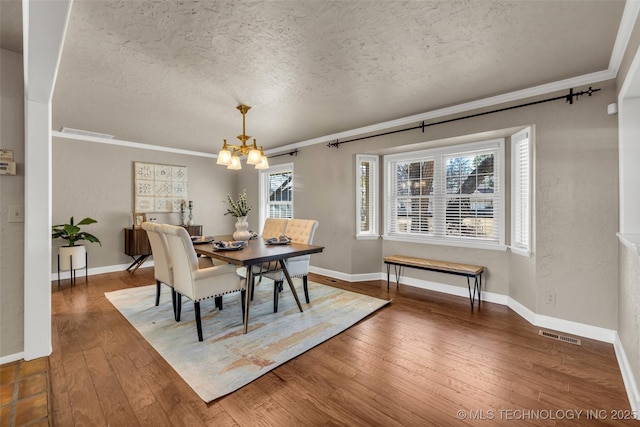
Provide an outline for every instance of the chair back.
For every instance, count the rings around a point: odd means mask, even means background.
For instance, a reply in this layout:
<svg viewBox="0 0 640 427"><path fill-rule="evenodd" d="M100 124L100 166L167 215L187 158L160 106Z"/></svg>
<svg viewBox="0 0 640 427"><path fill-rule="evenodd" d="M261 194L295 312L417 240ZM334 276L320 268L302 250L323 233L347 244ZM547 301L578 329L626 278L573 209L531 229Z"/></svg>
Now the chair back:
<svg viewBox="0 0 640 427"><path fill-rule="evenodd" d="M294 243L313 244L314 235L319 223L315 220L295 219L290 219L287 225L287 235ZM289 273L293 277L307 276L310 262L310 255L304 255L298 257L290 258L287 262Z"/></svg>
<svg viewBox="0 0 640 427"><path fill-rule="evenodd" d="M173 269L173 284L175 291L192 299L194 295L193 284L193 275L198 269L198 260L190 236L185 228L178 226L163 224L161 230L165 236L167 241Z"/></svg>
<svg viewBox="0 0 640 427"><path fill-rule="evenodd" d="M169 286L173 286L173 282L172 265L167 242L165 237L161 230L162 225L149 222L143 222L142 227L147 233L151 248L154 261L154 273L155 279Z"/></svg>
<svg viewBox="0 0 640 427"><path fill-rule="evenodd" d="M286 234L293 242L307 244L312 244L315 232L318 226L318 221L314 220L298 219L290 219L287 224L286 230Z"/></svg>
<svg viewBox="0 0 640 427"><path fill-rule="evenodd" d="M264 223L261 236L264 239L276 238L282 235L284 235L287 227L288 219L282 218L267 218Z"/></svg>

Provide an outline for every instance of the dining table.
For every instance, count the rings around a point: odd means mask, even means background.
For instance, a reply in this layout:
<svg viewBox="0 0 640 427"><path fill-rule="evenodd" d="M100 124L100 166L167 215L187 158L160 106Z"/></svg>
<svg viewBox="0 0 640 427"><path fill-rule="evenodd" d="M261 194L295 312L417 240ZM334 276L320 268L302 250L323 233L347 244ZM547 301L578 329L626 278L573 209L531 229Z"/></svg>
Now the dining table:
<svg viewBox="0 0 640 427"><path fill-rule="evenodd" d="M235 240L230 236L214 236L213 241L205 243L194 241L195 252L199 255L213 258L225 262L246 268L246 288L244 318L244 334L248 332L250 302L254 284L253 275L254 266L279 265L291 290L300 312L304 311L287 268L287 260L294 257L319 253L325 250L323 246L305 244L293 242L281 244L277 241L275 245L260 237L253 238L240 248L220 248L213 242L229 242Z"/></svg>

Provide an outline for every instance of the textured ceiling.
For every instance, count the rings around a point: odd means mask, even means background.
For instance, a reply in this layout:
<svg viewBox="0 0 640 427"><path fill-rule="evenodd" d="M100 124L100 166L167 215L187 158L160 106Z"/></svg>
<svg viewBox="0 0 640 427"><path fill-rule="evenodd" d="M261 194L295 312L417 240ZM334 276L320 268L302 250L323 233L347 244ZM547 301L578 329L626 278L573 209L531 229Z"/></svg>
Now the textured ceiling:
<svg viewBox="0 0 640 427"><path fill-rule="evenodd" d="M112 1L78 0L74 1L53 100L53 128L58 131L62 126L112 134L119 139L214 153L219 149L223 138L234 140L241 131L241 115L234 107L240 102L254 107L247 115L247 132L268 149L478 99L607 69L624 6L624 1L358 1Z"/></svg>
<svg viewBox="0 0 640 427"><path fill-rule="evenodd" d="M18 53L22 53L22 9L21 11L22 4L20 0L0 0L0 48Z"/></svg>

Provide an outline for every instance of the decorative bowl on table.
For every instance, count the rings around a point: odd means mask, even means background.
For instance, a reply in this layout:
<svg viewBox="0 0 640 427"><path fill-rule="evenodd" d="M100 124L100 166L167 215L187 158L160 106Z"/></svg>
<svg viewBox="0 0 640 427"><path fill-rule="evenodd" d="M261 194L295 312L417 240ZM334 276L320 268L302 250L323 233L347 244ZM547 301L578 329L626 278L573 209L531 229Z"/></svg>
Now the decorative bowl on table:
<svg viewBox="0 0 640 427"><path fill-rule="evenodd" d="M238 250L243 248L247 245L247 241L213 241L213 247L217 250Z"/></svg>
<svg viewBox="0 0 640 427"><path fill-rule="evenodd" d="M286 245L291 243L291 239L284 235L282 235L278 237L275 237L265 240L265 244L270 245Z"/></svg>
<svg viewBox="0 0 640 427"><path fill-rule="evenodd" d="M214 240L213 236L191 236L191 240L194 245L203 244L205 244L213 242Z"/></svg>

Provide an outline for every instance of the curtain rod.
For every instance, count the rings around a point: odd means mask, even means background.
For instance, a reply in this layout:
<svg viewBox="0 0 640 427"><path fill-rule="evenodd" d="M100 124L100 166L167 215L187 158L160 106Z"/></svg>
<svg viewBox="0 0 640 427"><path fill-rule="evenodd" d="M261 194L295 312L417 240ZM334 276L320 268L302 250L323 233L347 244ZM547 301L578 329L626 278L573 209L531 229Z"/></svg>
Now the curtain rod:
<svg viewBox="0 0 640 427"><path fill-rule="evenodd" d="M342 141L336 140L327 144L327 147L333 147L338 148L342 144L366 139L419 129L424 133L425 128L428 127L452 122L481 116L520 108L539 104L563 99L570 104L573 104L574 100L583 95L587 95L590 97L593 93L602 90L589 87L588 90L574 93L573 88L569 89L569 93L565 95L517 105L470 115L431 123L427 123L423 120L420 125L402 129L380 133Z"/></svg>
<svg viewBox="0 0 640 427"><path fill-rule="evenodd" d="M298 149L296 149L291 151L279 154L272 155L270 156L266 156L269 158L273 158L288 155L293 156L297 156L298 152Z"/></svg>

